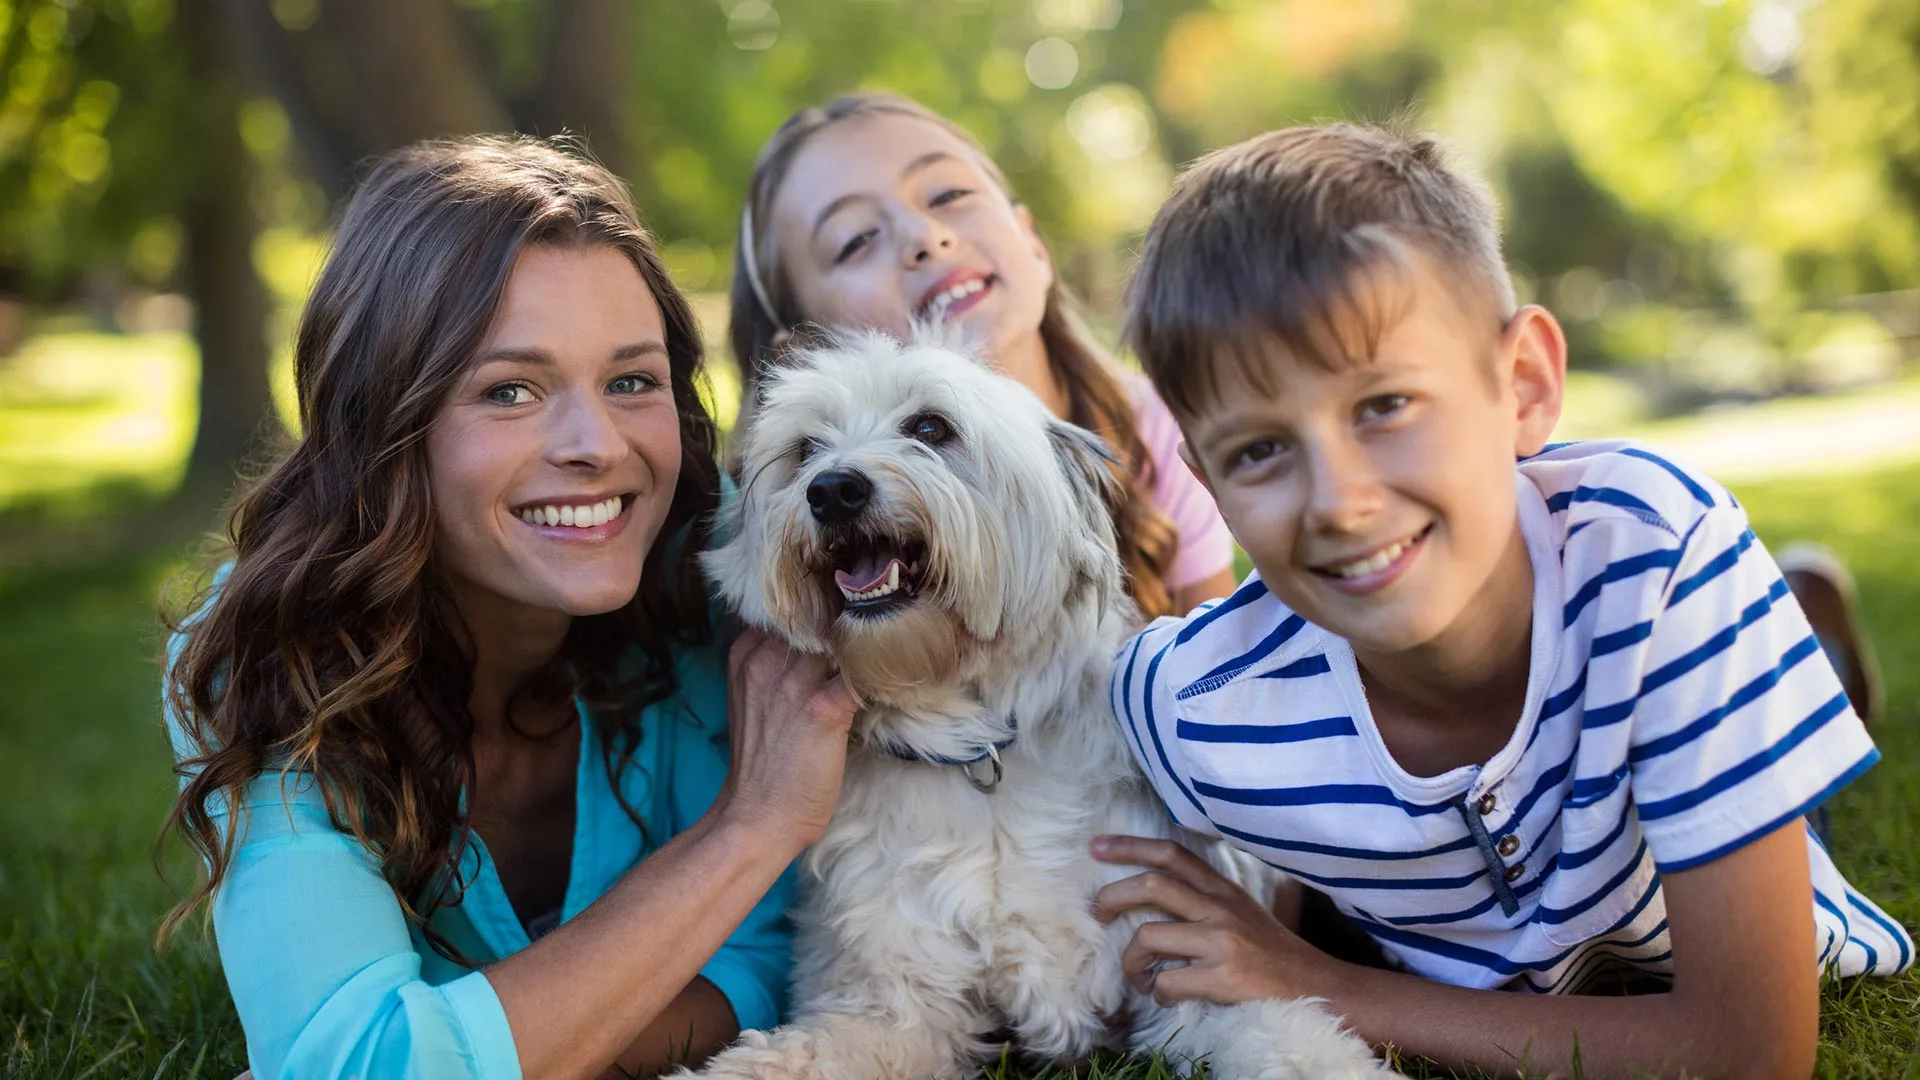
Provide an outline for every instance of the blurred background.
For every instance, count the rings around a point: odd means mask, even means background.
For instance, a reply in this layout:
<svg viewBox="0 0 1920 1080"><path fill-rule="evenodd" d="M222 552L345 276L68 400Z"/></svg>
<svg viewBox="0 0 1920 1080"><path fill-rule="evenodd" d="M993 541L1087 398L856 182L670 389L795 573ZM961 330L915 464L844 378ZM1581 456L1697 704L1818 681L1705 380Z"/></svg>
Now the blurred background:
<svg viewBox="0 0 1920 1080"><path fill-rule="evenodd" d="M632 187L678 281L699 298L722 422L733 416L737 383L722 341L731 247L747 170L762 142L792 110L862 85L901 91L955 118L979 137L1035 212L1066 278L1108 330L1140 235L1182 163L1209 149L1288 122L1410 115L1444 134L1493 184L1507 212L1507 249L1523 299L1547 303L1568 326L1575 368L1564 435L1627 434L1653 441L1732 483L1770 546L1808 537L1832 544L1856 566L1890 683L1890 708L1874 730L1889 758L1836 812L1857 826L1841 867L1910 927L1920 921L1914 813L1920 794L1912 735L1920 685L1904 671L1920 642L1920 5L1907 0L471 0L0 0L0 1058L10 1075L65 1076L107 1060L112 1074L217 1073L240 1062L237 1029L205 941L194 937L155 959L152 926L173 895L147 860L172 784L157 715L158 590L213 521L237 467L291 424L290 338L300 304L326 250L328 223L366 156L427 136L474 131L578 132ZM1822 1069L1855 1076L1915 1067L1915 980L1877 984L1829 1007Z"/></svg>

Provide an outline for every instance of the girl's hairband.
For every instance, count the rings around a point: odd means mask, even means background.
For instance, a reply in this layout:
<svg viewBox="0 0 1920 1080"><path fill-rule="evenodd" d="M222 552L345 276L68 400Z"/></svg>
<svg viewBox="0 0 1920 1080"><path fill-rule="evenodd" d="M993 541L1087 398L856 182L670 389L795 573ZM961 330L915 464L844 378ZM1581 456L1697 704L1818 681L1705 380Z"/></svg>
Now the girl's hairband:
<svg viewBox="0 0 1920 1080"><path fill-rule="evenodd" d="M744 261L747 278L758 305L777 331L785 329L784 324L778 315L762 282L757 261L752 212L751 192L742 209L741 228L741 256Z"/></svg>

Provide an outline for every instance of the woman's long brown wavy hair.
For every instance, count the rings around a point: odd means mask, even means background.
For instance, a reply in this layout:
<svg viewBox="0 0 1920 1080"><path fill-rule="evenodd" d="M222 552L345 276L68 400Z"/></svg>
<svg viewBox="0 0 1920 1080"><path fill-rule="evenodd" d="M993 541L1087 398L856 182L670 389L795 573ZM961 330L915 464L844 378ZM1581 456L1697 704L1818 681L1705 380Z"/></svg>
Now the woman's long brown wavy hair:
<svg viewBox="0 0 1920 1080"><path fill-rule="evenodd" d="M231 864L238 821L222 826L221 808L242 812L245 786L265 773L286 770L312 776L336 825L373 851L410 918L422 927L465 886L458 871L470 836L462 795L474 781L472 663L434 551L434 493L429 484L424 437L485 338L518 253L530 245L611 247L632 260L662 311L683 462L659 541L648 551L636 597L615 612L574 620L560 654L515 697L558 701L575 692L593 705L611 782L638 747L640 708L673 692L672 649L711 639L697 562L718 497L715 428L701 401L701 341L691 308L670 281L622 183L570 144L502 135L417 144L379 162L349 202L299 325L294 362L302 434L280 460L245 487L228 515L218 554L196 580L196 595L167 619L177 635L165 691L193 755L176 766L185 783L168 821L203 856L210 873L162 924L162 940L221 884ZM217 585L205 586L213 562L231 563ZM451 946L428 929L433 947L452 957Z"/></svg>
<svg viewBox="0 0 1920 1080"><path fill-rule="evenodd" d="M974 148L984 169L1010 199L1017 201L1004 175L970 133L938 113L910 99L882 92L859 92L796 113L781 126L762 149L751 176L736 247L730 295L730 343L743 375L742 417L751 411L761 374L779 361L775 344L777 336L804 322L769 227L774 200L799 150L818 132L847 119L878 115L907 116L935 124ZM1173 559L1178 538L1172 522L1148 497L1155 470L1139 433L1130 396L1111 358L1094 342L1056 273L1039 329L1051 371L1067 392L1069 421L1101 434L1116 453L1115 474L1124 487L1114 508L1116 536L1128 577L1128 591L1147 618L1176 613L1165 577Z"/></svg>

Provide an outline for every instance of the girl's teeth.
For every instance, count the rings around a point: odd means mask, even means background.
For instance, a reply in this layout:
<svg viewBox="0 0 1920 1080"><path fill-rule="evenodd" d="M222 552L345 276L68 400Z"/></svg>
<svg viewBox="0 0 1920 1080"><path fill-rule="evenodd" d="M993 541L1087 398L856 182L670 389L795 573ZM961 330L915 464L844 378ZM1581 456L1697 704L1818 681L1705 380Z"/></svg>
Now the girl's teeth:
<svg viewBox="0 0 1920 1080"><path fill-rule="evenodd" d="M621 509L621 500L618 495L596 504L577 506L553 506L531 507L522 510L519 515L524 521L537 526L560 526L580 528L588 528L604 524L618 516Z"/></svg>
<svg viewBox="0 0 1920 1080"><path fill-rule="evenodd" d="M985 287L985 279L973 279L954 286L936 295L929 305L929 313L936 322L943 317L948 307L962 298L975 294Z"/></svg>

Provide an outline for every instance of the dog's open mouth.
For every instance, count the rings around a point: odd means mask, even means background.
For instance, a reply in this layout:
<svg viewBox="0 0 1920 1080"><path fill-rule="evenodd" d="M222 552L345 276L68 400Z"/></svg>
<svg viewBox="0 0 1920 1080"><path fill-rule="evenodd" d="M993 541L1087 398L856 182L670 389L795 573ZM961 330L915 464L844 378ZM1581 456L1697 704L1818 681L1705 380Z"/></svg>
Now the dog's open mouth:
<svg viewBox="0 0 1920 1080"><path fill-rule="evenodd" d="M843 601L845 613L861 617L879 615L911 603L921 583L926 567L926 546L919 542L902 542L887 538L862 536L836 541L828 547L828 557L833 569L834 582Z"/></svg>

